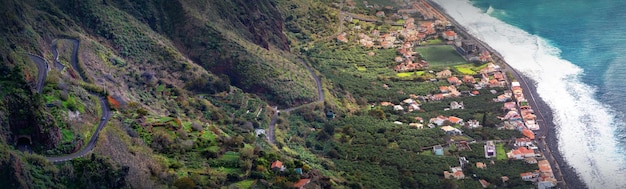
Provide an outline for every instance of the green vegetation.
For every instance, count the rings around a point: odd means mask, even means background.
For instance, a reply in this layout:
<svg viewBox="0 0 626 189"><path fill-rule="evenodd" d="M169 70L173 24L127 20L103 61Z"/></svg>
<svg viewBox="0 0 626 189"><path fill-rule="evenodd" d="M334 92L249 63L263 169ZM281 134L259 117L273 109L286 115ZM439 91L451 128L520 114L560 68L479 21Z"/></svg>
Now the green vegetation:
<svg viewBox="0 0 626 189"><path fill-rule="evenodd" d="M506 153L505 149L504 148L504 144L500 143L499 143L497 144L496 145L496 156L497 160L506 160L508 159Z"/></svg>
<svg viewBox="0 0 626 189"><path fill-rule="evenodd" d="M474 179L446 180L441 174L459 163L457 157L466 157L472 162L485 161L481 144L472 144L473 151L462 151L450 141L507 139L520 136L518 131L499 130L502 103L496 103L491 100L505 91L501 88L479 90L481 95L432 100L416 97L441 93L438 87L451 85L436 79L434 72L452 68L455 76L475 73L486 65L476 66L466 62L451 48L438 39L430 40L417 49L419 57L430 62L431 68L403 73L395 72L397 49L362 48L352 42L342 43L332 40L338 32L339 10L337 0L217 1L206 2L186 1L157 2L153 1L67 1L57 2L43 1L12 1L0 8L6 15L0 19L0 24L14 26L0 31L5 38L0 39L0 96L0 175L7 175L7 179L0 179L0 184L12 188L288 188L302 178L312 178L311 188L477 188ZM112 107L111 118L99 135L98 142L91 155L52 165L44 157L22 153L7 145L26 141L12 141L18 134L32 137L34 154L55 155L69 154L88 143L102 115L100 96ZM498 157L485 171L469 166L463 171L499 185L499 176L511 176L511 187L529 187L514 175L532 168L521 163L502 159L504 144L498 144ZM463 130L464 135L448 136L440 128L417 128L407 123L418 123L417 116L427 120L440 115L460 117L465 120L479 120L483 128L471 129L447 123ZM48 61L52 61L50 36L60 36L56 41L63 69L51 66L42 94L33 93L37 71L26 53L39 53ZM354 20L344 25L350 42L358 32L371 33L375 28L383 33L401 28L385 23L370 23ZM268 143L264 134L257 136L255 132L263 128L267 134L275 105L282 109L307 104L291 111L281 111L275 126L275 144ZM396 111L390 106L380 106L381 102L399 103L408 98L414 98L421 109L410 112ZM310 65L322 80L324 103L310 103L318 98L316 83L302 63ZM393 1L371 0L389 16L397 11ZM353 11L371 17L378 10L365 8L363 1L357 0ZM72 65L73 40L78 39L78 69ZM465 109L446 110L452 101L465 102ZM434 156L432 150L433 145L444 145L444 156ZM457 85L458 91L471 91L472 85ZM271 167L277 159L283 163L285 170ZM388 19L397 23L406 22L397 18ZM361 31L346 30L360 25Z"/></svg>
<svg viewBox="0 0 626 189"><path fill-rule="evenodd" d="M426 71L416 71L414 72L406 72L398 73L395 75L401 78L404 77L418 76L422 76L425 72Z"/></svg>
<svg viewBox="0 0 626 189"><path fill-rule="evenodd" d="M416 50L425 60L429 62L431 67L437 67L454 66L454 65L466 63L466 61L458 54L453 46L445 45L440 46L435 46L417 47Z"/></svg>
<svg viewBox="0 0 626 189"><path fill-rule="evenodd" d="M443 44L443 41L441 39L437 38L435 39L431 39L424 42L423 45L439 45Z"/></svg>

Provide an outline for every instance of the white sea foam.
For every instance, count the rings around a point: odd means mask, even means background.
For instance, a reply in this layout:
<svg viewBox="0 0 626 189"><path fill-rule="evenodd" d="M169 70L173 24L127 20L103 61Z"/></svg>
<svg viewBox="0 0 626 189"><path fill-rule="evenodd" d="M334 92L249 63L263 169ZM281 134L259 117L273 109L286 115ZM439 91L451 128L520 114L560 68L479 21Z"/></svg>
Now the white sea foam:
<svg viewBox="0 0 626 189"><path fill-rule="evenodd" d="M539 95L552 109L557 132L557 137L559 149L565 160L572 166L589 188L626 188L626 177L624 155L620 152L617 140L614 133L617 125L623 124L616 119L609 107L599 102L593 97L595 89L581 82L580 76L584 71L570 62L559 58L560 50L554 47L547 41L538 36L533 35L490 16L472 5L468 0L434 0L473 35L484 41L501 54L510 65L530 78L537 81L537 91Z"/></svg>

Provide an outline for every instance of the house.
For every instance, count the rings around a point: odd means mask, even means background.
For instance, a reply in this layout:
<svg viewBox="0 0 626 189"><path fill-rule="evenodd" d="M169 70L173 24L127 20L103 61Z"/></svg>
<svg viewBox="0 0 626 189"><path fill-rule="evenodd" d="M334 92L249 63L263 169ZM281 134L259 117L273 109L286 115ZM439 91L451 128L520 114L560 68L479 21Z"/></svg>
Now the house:
<svg viewBox="0 0 626 189"><path fill-rule="evenodd" d="M488 84L490 85L488 86L492 88L497 87L504 87L504 82L501 82L495 79L491 79L492 80L489 80Z"/></svg>
<svg viewBox="0 0 626 189"><path fill-rule="evenodd" d="M378 17L385 17L385 12L383 11L379 11L374 14Z"/></svg>
<svg viewBox="0 0 626 189"><path fill-rule="evenodd" d="M460 167L465 167L470 163L467 159L466 157L460 157L458 158L459 160Z"/></svg>
<svg viewBox="0 0 626 189"><path fill-rule="evenodd" d="M348 40L346 36L347 35L345 32L340 34L337 36L337 41L345 43L349 42L348 41Z"/></svg>
<svg viewBox="0 0 626 189"><path fill-rule="evenodd" d="M453 74L452 73L450 70L442 70L444 71L438 72L435 74L437 78L444 78L449 77Z"/></svg>
<svg viewBox="0 0 626 189"><path fill-rule="evenodd" d="M301 168L297 168L293 169L296 170L294 171L300 175L304 174L303 173L303 169Z"/></svg>
<svg viewBox="0 0 626 189"><path fill-rule="evenodd" d="M495 72L494 75L494 79L496 79L498 81L505 81L505 77L503 73L498 71L499 72Z"/></svg>
<svg viewBox="0 0 626 189"><path fill-rule="evenodd" d="M548 161L548 160L543 159L545 160L538 161L538 163L539 171L545 175L546 176L550 178L554 178L551 167Z"/></svg>
<svg viewBox="0 0 626 189"><path fill-rule="evenodd" d="M453 100L450 104L450 108L453 109L464 109L464 105L463 102L459 102L461 103L454 101Z"/></svg>
<svg viewBox="0 0 626 189"><path fill-rule="evenodd" d="M448 86L440 86L439 89L441 93L447 93L451 91L449 89Z"/></svg>
<svg viewBox="0 0 626 189"><path fill-rule="evenodd" d="M395 62L399 63L403 62L404 59L402 57L398 56L396 56L394 60L395 60Z"/></svg>
<svg viewBox="0 0 626 189"><path fill-rule="evenodd" d="M371 35L375 37L379 37L380 35L380 34L379 30L374 29L373 31L372 29Z"/></svg>
<svg viewBox="0 0 626 189"><path fill-rule="evenodd" d="M440 128L448 135L462 135L462 131L456 128L449 126L444 126Z"/></svg>
<svg viewBox="0 0 626 189"><path fill-rule="evenodd" d="M442 35L443 39L445 39L449 41L453 41L457 39L457 35L454 31L450 30L443 32Z"/></svg>
<svg viewBox="0 0 626 189"><path fill-rule="evenodd" d="M520 160L529 157L535 157L536 155L534 151L525 147L519 147L518 149L510 151L511 152L507 153L507 157L510 159L516 159Z"/></svg>
<svg viewBox="0 0 626 189"><path fill-rule="evenodd" d="M390 106L395 105L393 103L389 102L381 102L381 106Z"/></svg>
<svg viewBox="0 0 626 189"><path fill-rule="evenodd" d="M464 75L462 79L462 80L464 83L468 83L471 84L476 83L476 81L474 77L469 75Z"/></svg>
<svg viewBox="0 0 626 189"><path fill-rule="evenodd" d="M473 90L472 92L471 90L471 95L474 95L475 96L480 94L481 93L477 90Z"/></svg>
<svg viewBox="0 0 626 189"><path fill-rule="evenodd" d="M392 41L388 41L384 40L386 41L382 41L380 44L381 47L385 49L388 49L393 47L393 43Z"/></svg>
<svg viewBox="0 0 626 189"><path fill-rule="evenodd" d="M460 80L456 77L450 77L446 80L450 83L448 84L454 85L458 85L462 84L462 81Z"/></svg>
<svg viewBox="0 0 626 189"><path fill-rule="evenodd" d="M452 123L457 124L461 124L462 126L463 122L463 119L453 116L449 116L451 117L448 117L448 121L450 121Z"/></svg>
<svg viewBox="0 0 626 189"><path fill-rule="evenodd" d="M496 99L493 100L496 102L505 102L509 100L511 100L511 96L508 96L504 94L501 94L503 95L499 95Z"/></svg>
<svg viewBox="0 0 626 189"><path fill-rule="evenodd" d="M447 119L447 118L440 115L441 116L439 116L435 118L431 118L429 122L432 123L436 124L438 126L444 125L443 124Z"/></svg>
<svg viewBox="0 0 626 189"><path fill-rule="evenodd" d="M423 124L417 123L410 123L409 126L414 127L420 129L424 128L423 127Z"/></svg>
<svg viewBox="0 0 626 189"><path fill-rule="evenodd" d="M310 183L311 180L309 179L301 179L293 185L294 188L303 189L305 185L306 186L309 182Z"/></svg>
<svg viewBox="0 0 626 189"><path fill-rule="evenodd" d="M400 105L396 105L392 107L394 108L393 109L396 111L404 111L404 108Z"/></svg>
<svg viewBox="0 0 626 189"><path fill-rule="evenodd" d="M266 133L264 129L255 129L255 133L257 137L261 135L267 136L266 135Z"/></svg>
<svg viewBox="0 0 626 189"><path fill-rule="evenodd" d="M419 110L421 109L419 105L420 104L415 103L411 103L410 105L409 103L408 110L410 112L414 111Z"/></svg>
<svg viewBox="0 0 626 189"><path fill-rule="evenodd" d="M285 170L286 169L282 162L278 160L274 161L271 165L271 169L275 171L281 171L281 172Z"/></svg>
<svg viewBox="0 0 626 189"><path fill-rule="evenodd" d="M496 148L493 142L494 141L487 141L485 145L484 146L485 158L489 158L496 157Z"/></svg>
<svg viewBox="0 0 626 189"><path fill-rule="evenodd" d="M414 117L415 120L421 122L419 123L423 123L423 118L421 117Z"/></svg>
<svg viewBox="0 0 626 189"><path fill-rule="evenodd" d="M521 120L521 118L518 112L514 110L509 110L511 111L508 111L504 118L504 119L509 120Z"/></svg>
<svg viewBox="0 0 626 189"><path fill-rule="evenodd" d="M523 135L531 139L532 140L536 139L535 138L535 136L534 132L531 132L533 131L527 129L523 129L522 132Z"/></svg>
<svg viewBox="0 0 626 189"><path fill-rule="evenodd" d="M553 179L545 179L547 180L537 182L537 188L540 189L546 189L553 188L555 187L557 182L556 179L555 179L551 178Z"/></svg>
<svg viewBox="0 0 626 189"><path fill-rule="evenodd" d="M471 120L467 121L467 127L472 128L476 128L481 127L481 124L480 126L479 121L475 120Z"/></svg>
<svg viewBox="0 0 626 189"><path fill-rule="evenodd" d="M451 167L451 172L445 171L444 172L444 178L449 179L455 178L456 179L464 179L465 177L464 173L462 172L462 168L460 167Z"/></svg>
<svg viewBox="0 0 626 189"><path fill-rule="evenodd" d="M480 179L479 181L482 187L484 188L488 188L490 184L490 183L483 179Z"/></svg>
<svg viewBox="0 0 626 189"><path fill-rule="evenodd" d="M412 104L417 102L413 99L409 98L406 99L401 102L408 104Z"/></svg>
<svg viewBox="0 0 626 189"><path fill-rule="evenodd" d="M481 162L477 162L476 165L477 168L481 169L485 169L486 167L486 165L485 164Z"/></svg>
<svg viewBox="0 0 626 189"><path fill-rule="evenodd" d="M441 145L437 145L433 147L433 151L435 155L441 156L444 155L443 148Z"/></svg>
<svg viewBox="0 0 626 189"><path fill-rule="evenodd" d="M505 182L509 181L509 177L507 176L502 176L501 179L502 183L507 183Z"/></svg>
<svg viewBox="0 0 626 189"><path fill-rule="evenodd" d="M491 55L488 50L484 50L479 54L479 58L481 62L488 62L493 61Z"/></svg>
<svg viewBox="0 0 626 189"><path fill-rule="evenodd" d="M516 103L514 102L506 102L505 104L504 102L503 109L505 110L509 110L507 111L514 110L516 107Z"/></svg>
<svg viewBox="0 0 626 189"><path fill-rule="evenodd" d="M530 172L524 172L526 173L521 173L520 176L521 177L523 181L533 181L536 176L536 175Z"/></svg>
<svg viewBox="0 0 626 189"><path fill-rule="evenodd" d="M395 121L393 123L395 124L402 125L405 124L399 121Z"/></svg>
<svg viewBox="0 0 626 189"><path fill-rule="evenodd" d="M431 100L437 101L438 100L442 100L444 99L444 95L442 94L434 94L436 95L432 95L430 99Z"/></svg>
<svg viewBox="0 0 626 189"><path fill-rule="evenodd" d="M526 147L532 145L533 145L531 140L529 138L523 137L525 138L517 138L515 143L514 146L521 147Z"/></svg>

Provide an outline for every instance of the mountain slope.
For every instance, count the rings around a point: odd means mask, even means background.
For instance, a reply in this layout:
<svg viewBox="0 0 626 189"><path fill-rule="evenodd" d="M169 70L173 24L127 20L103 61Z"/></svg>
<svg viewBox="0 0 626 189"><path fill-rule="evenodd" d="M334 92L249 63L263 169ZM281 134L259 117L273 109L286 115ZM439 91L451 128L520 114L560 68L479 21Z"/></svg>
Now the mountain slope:
<svg viewBox="0 0 626 189"><path fill-rule="evenodd" d="M0 112L0 120L4 156L0 157L0 166L7 171L2 178L10 186L26 188L48 187L59 188L88 188L98 184L112 188L122 187L155 188L187 183L187 179L200 186L215 187L237 183L249 183L250 177L270 180L279 175L273 174L269 168L271 162L279 159L290 165L298 161L277 153L252 131L256 128L267 128L272 112L268 105L290 107L314 101L317 97L316 83L297 57L291 54L288 40L283 31L283 19L274 1L115 1L63 1L59 0L27 1L7 0L1 10L0 24L7 26L1 29L0 50L2 71L7 77L0 78L3 95ZM75 152L82 148L92 137L98 137L98 144L91 155L55 165L45 161L41 156L57 156ZM106 96L114 114L99 136L92 136L102 115L97 98L102 95ZM27 54L40 55L49 66L41 94L32 91L37 84L38 68ZM32 150L35 154L22 153L17 150L18 145ZM222 166L228 170L204 168ZM223 158L237 156L234 162ZM271 181L269 185L289 183ZM289 182L297 178L291 172ZM53 54L53 49L58 49L58 58ZM96 170L84 170L85 166Z"/></svg>

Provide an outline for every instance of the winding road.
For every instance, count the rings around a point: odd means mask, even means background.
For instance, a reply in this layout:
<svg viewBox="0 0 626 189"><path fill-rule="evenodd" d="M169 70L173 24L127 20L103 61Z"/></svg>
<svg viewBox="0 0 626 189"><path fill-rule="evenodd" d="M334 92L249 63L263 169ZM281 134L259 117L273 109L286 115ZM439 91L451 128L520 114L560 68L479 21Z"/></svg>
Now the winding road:
<svg viewBox="0 0 626 189"><path fill-rule="evenodd" d="M281 110L279 110L278 107L273 107L274 113L270 122L268 132L266 136L268 141L272 144L274 145L275 143L275 136L274 134L276 122L279 114L279 112L289 112L314 103L324 102L325 96L324 98L324 93L322 87L321 79L308 64L306 64L304 60L300 59L300 63L307 68L307 69L310 73L312 77L315 81L317 86L318 99L316 101L301 105Z"/></svg>
<svg viewBox="0 0 626 189"><path fill-rule="evenodd" d="M41 94L42 93L43 85L47 76L48 68L48 63L41 57L31 54L29 54L29 57L37 64L38 72L36 87L36 89L37 93Z"/></svg>
<svg viewBox="0 0 626 189"><path fill-rule="evenodd" d="M99 124L86 146L85 146L78 151L74 153L62 156L46 157L47 160L53 162L59 162L68 161L85 155L90 152L94 148L98 138L100 132L108 122L111 116L111 112L105 97L99 95L99 100L101 107L102 111L102 115ZM32 60L38 65L38 79L36 87L39 94L41 93L44 82L46 77L47 77L48 65L43 58L33 55L29 55ZM73 48L71 60L71 65L78 71L81 78L84 82L86 80L86 76L83 73L78 66L78 49L80 44L78 40L74 39L64 39L67 40L71 40L73 43ZM52 46L52 51L54 55L56 64L58 61L58 55L57 46L56 44Z"/></svg>

